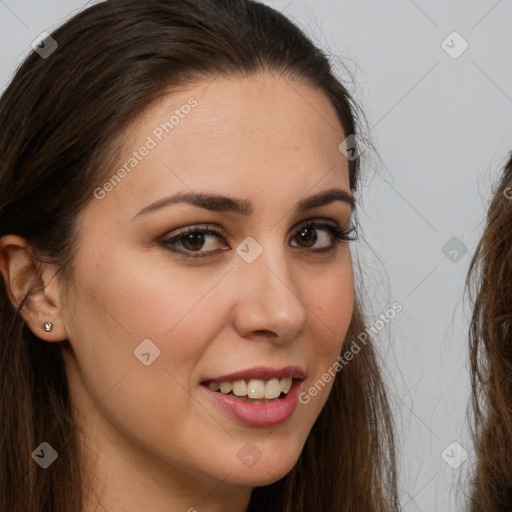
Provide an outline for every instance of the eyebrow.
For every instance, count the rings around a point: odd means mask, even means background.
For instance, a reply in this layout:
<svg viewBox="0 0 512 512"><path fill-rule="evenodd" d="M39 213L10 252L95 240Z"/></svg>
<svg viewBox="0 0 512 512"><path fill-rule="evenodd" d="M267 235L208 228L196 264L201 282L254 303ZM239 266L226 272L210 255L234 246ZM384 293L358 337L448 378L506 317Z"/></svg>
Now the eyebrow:
<svg viewBox="0 0 512 512"><path fill-rule="evenodd" d="M171 205L181 203L186 203L216 212L231 212L243 215L250 215L253 211L253 206L250 201L208 193L181 192L174 195L155 201L138 212L132 220L140 216ZM296 205L297 212L302 212L338 201L345 203L350 205L351 209L355 208L355 201L354 197L344 190L333 188L321 192L301 200Z"/></svg>

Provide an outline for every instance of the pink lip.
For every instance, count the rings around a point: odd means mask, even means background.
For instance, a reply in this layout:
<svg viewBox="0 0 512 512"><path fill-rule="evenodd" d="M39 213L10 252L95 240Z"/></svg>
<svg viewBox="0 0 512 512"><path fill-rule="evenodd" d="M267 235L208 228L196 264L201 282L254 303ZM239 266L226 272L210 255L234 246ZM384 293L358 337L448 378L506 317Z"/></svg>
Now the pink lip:
<svg viewBox="0 0 512 512"><path fill-rule="evenodd" d="M253 404L245 402L232 395L227 395L220 392L213 391L209 387L202 385L199 387L223 410L229 414L235 419L249 426L256 427L266 427L275 425L283 422L291 416L295 410L297 405L299 395L303 384L303 380L294 380L288 393L281 399L275 402L264 404Z"/></svg>
<svg viewBox="0 0 512 512"><path fill-rule="evenodd" d="M203 382L220 382L240 380L259 379L266 380L273 378L283 378L304 379L306 375L305 371L299 366L289 366L279 369L274 369L267 367L261 367L261 366L221 376L204 379Z"/></svg>

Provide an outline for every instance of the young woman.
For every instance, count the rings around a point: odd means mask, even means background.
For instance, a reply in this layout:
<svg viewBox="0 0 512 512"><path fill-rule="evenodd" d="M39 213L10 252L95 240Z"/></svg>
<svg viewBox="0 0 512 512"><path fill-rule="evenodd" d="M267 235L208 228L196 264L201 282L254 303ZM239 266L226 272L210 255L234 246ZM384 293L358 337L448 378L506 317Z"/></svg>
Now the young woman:
<svg viewBox="0 0 512 512"><path fill-rule="evenodd" d="M488 211L486 227L471 263L467 284L473 295L474 307L470 329L473 430L477 460L471 496L472 512L503 512L512 510L512 157L511 153Z"/></svg>
<svg viewBox="0 0 512 512"><path fill-rule="evenodd" d="M108 0L82 11L45 39L20 67L0 101L0 251L1 429L0 510L13 512L172 511L380 512L398 510L392 420L371 339L345 365L337 362L347 343L365 331L364 314L357 296L349 244L359 173L357 108L343 85L333 76L327 57L292 23L270 7L246 0Z"/></svg>

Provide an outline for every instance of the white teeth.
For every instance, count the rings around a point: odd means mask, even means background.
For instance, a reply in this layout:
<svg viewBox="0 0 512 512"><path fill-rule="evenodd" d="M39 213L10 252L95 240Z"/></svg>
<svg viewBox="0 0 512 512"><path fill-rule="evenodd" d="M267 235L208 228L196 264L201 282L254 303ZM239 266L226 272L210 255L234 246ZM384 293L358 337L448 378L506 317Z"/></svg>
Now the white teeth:
<svg viewBox="0 0 512 512"><path fill-rule="evenodd" d="M278 398L282 392L287 394L292 386L292 378L272 378L265 381L261 379L239 380L231 382L227 381L219 383L215 382L209 382L208 387L214 391L219 391L226 395L232 392L235 396L242 397L248 397L255 400L263 399L270 400Z"/></svg>
<svg viewBox="0 0 512 512"><path fill-rule="evenodd" d="M230 382L221 382L220 385L220 391L225 394L227 394L232 391L232 383Z"/></svg>
<svg viewBox="0 0 512 512"><path fill-rule="evenodd" d="M247 397L255 399L261 399L265 397L265 384L263 380L255 379L251 379L248 383L248 390Z"/></svg>
<svg viewBox="0 0 512 512"><path fill-rule="evenodd" d="M281 390L286 393L289 391L292 385L292 379L286 378L281 378L280 381Z"/></svg>
<svg viewBox="0 0 512 512"><path fill-rule="evenodd" d="M237 396L247 396L248 392L248 387L247 383L243 380L237 380L239 381L234 381L232 386L233 390L233 394Z"/></svg>
<svg viewBox="0 0 512 512"><path fill-rule="evenodd" d="M281 393L281 388L279 379L275 378L273 378L266 382L265 387L265 398L268 399L277 398Z"/></svg>

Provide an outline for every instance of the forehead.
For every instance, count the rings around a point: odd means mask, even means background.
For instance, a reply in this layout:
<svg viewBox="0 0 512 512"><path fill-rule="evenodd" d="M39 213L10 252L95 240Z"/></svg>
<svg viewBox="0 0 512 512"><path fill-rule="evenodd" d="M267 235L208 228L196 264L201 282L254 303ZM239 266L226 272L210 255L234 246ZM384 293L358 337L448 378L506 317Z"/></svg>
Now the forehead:
<svg viewBox="0 0 512 512"><path fill-rule="evenodd" d="M122 142L120 157L113 172L124 165L127 172L110 197L136 192L138 196L151 200L164 193L176 191L237 190L242 195L257 194L284 196L288 193L296 200L296 195L303 195L313 187L342 186L349 192L347 160L338 149L345 136L333 106L323 91L272 73L261 73L248 77L218 77L213 81L196 83L166 95L150 106L127 130Z"/></svg>

